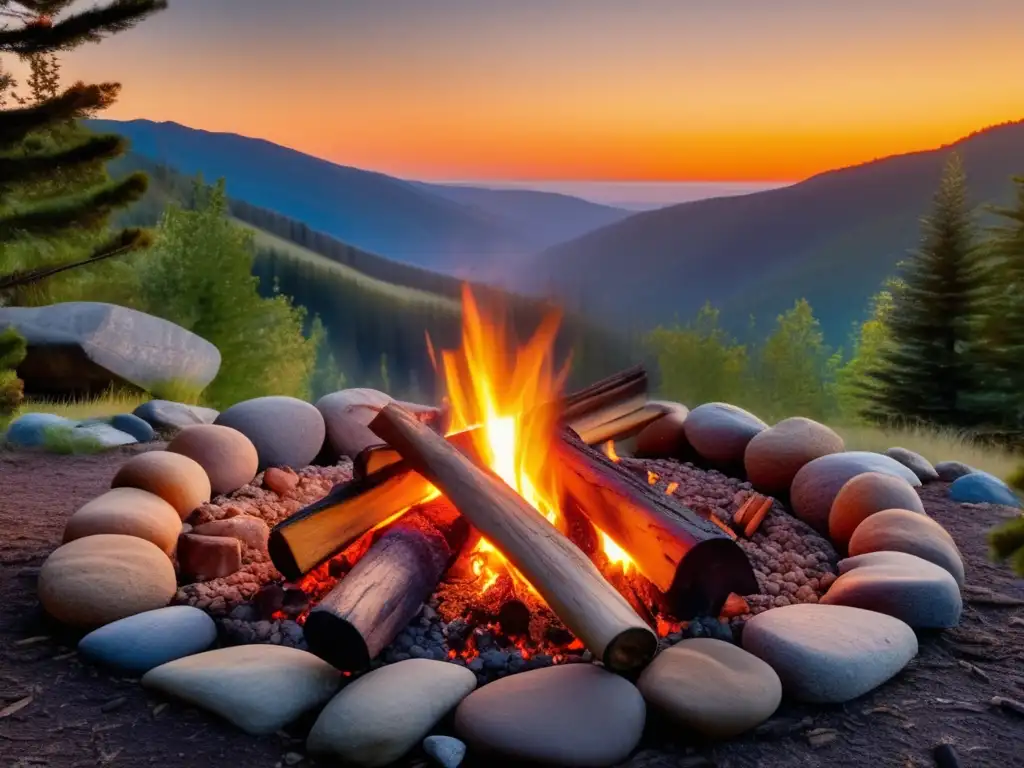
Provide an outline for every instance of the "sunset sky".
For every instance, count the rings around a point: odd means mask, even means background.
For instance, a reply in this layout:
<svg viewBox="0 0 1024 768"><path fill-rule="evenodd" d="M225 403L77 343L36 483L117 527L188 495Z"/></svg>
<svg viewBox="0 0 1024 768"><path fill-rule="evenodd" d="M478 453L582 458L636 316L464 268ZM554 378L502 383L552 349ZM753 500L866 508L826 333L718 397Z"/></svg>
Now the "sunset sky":
<svg viewBox="0 0 1024 768"><path fill-rule="evenodd" d="M105 116L177 121L189 126L265 138L336 162L408 177L443 180L630 180L687 181L796 180L829 168L941 144L993 123L1024 117L1024 0L340 0L170 0L171 9L98 46L88 46L65 58L66 79L121 80L124 98Z"/></svg>

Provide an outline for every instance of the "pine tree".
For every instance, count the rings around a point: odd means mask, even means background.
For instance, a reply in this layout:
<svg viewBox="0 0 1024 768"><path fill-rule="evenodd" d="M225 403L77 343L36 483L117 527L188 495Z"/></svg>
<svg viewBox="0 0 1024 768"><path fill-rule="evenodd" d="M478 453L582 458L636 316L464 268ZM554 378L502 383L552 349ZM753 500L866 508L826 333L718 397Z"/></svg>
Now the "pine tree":
<svg viewBox="0 0 1024 768"><path fill-rule="evenodd" d="M976 367L979 312L987 284L985 267L975 243L975 232L967 197L966 175L959 157L954 154L947 163L930 215L923 219L921 248L901 265L901 279L893 285L893 304L888 316L890 341L882 351L879 367L870 373L877 386L870 390L871 406L868 413L874 418L919 421L960 428L979 426L983 379Z"/></svg>
<svg viewBox="0 0 1024 768"><path fill-rule="evenodd" d="M131 28L148 15L166 8L166 0L114 0L106 5L78 12L68 12L75 0L0 0L0 19L8 22L0 30L0 54L10 53L28 62L31 72L29 83L33 100L14 95L10 76L0 72L0 250L30 238L52 238L84 230L97 231L104 229L111 213L140 199L147 189L146 175L139 173L114 182L107 179L69 191L61 182L127 151L124 139L115 135L98 135L77 128L75 121L112 105L121 87L116 83L89 85L80 82L59 92L59 67L54 55ZM135 250L150 243L150 233L140 229L125 229L108 236L102 243L64 263L40 263L0 276L0 290L32 284L64 271Z"/></svg>
<svg viewBox="0 0 1024 768"><path fill-rule="evenodd" d="M990 231L985 254L993 260L993 295L985 326L985 339L989 349L993 373L998 389L1001 426L1010 432L1020 434L1024 429L1024 177L1014 179L1017 196L1014 206L991 209L1002 221Z"/></svg>

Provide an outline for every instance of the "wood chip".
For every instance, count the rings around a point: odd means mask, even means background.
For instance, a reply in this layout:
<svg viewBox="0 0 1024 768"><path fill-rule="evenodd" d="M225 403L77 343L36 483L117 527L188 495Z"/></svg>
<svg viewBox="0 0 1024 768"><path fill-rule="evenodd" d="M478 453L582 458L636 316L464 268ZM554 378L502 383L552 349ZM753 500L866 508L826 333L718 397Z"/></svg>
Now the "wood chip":
<svg viewBox="0 0 1024 768"><path fill-rule="evenodd" d="M127 698L123 696L117 697L107 702L101 706L101 712L108 713L116 710L123 706L127 702Z"/></svg>
<svg viewBox="0 0 1024 768"><path fill-rule="evenodd" d="M18 712L28 706L33 700L33 696L29 695L7 706L0 710L0 719L8 717Z"/></svg>
<svg viewBox="0 0 1024 768"><path fill-rule="evenodd" d="M77 651L70 651L70 652L57 655L53 656L52 660L56 661L60 661L70 659L77 656Z"/></svg>
<svg viewBox="0 0 1024 768"><path fill-rule="evenodd" d="M828 745L836 741L838 737L838 733L835 729L823 728L819 728L808 732L805 734L809 743L812 748L817 749Z"/></svg>
<svg viewBox="0 0 1024 768"><path fill-rule="evenodd" d="M1004 710L1009 711L1024 717L1024 703L1011 698L999 696L995 696L990 700L990 704Z"/></svg>
<svg viewBox="0 0 1024 768"><path fill-rule="evenodd" d="M964 660L960 660L958 663L960 667L987 683L991 683L991 678L986 672L976 665Z"/></svg>
<svg viewBox="0 0 1024 768"><path fill-rule="evenodd" d="M50 636L35 636L27 638L15 642L14 647L27 647L47 642L51 639Z"/></svg>
<svg viewBox="0 0 1024 768"><path fill-rule="evenodd" d="M153 717L156 718L164 711L168 708L169 705L166 701L157 705L153 708L152 713Z"/></svg>
<svg viewBox="0 0 1024 768"><path fill-rule="evenodd" d="M744 534L748 539L754 535L773 506L774 500L770 497L760 496L761 501L756 509L748 518L745 523Z"/></svg>

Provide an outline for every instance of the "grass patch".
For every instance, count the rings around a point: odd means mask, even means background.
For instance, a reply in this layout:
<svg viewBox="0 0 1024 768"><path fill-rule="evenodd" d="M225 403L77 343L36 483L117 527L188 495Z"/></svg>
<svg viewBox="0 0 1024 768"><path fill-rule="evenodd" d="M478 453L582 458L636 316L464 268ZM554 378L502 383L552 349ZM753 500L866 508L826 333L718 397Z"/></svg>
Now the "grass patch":
<svg viewBox="0 0 1024 768"><path fill-rule="evenodd" d="M88 435L76 435L73 429L66 426L54 425L43 429L43 449L49 453L64 455L91 455L107 450L103 443L96 438Z"/></svg>
<svg viewBox="0 0 1024 768"><path fill-rule="evenodd" d="M847 450L883 452L889 448L897 446L919 453L934 464L945 460L959 461L1010 482L1015 475L1021 476L1024 458L1021 454L973 440L969 434L955 431L921 427L889 428L866 426L833 427L844 439Z"/></svg>
<svg viewBox="0 0 1024 768"><path fill-rule="evenodd" d="M81 420L111 416L123 413L130 413L137 407L153 398L149 394L124 391L109 391L97 397L89 399L27 400L19 408L12 419L27 413L50 413L73 420Z"/></svg>

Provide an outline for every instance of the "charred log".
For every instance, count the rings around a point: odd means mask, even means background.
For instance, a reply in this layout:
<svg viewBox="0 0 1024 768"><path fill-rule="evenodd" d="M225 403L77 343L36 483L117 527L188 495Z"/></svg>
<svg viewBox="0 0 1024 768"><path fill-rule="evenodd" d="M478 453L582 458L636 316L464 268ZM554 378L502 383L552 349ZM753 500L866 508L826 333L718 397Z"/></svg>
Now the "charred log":
<svg viewBox="0 0 1024 768"><path fill-rule="evenodd" d="M634 671L642 668L655 656L658 638L582 552L507 485L491 473L475 466L472 461L401 408L388 404L370 424L371 430L399 451L405 461L432 483L526 578L571 632L613 671Z"/></svg>
<svg viewBox="0 0 1024 768"><path fill-rule="evenodd" d="M729 594L752 594L758 591L752 567L743 550L721 529L642 480L584 442L569 430L564 430L552 449L551 463L565 492L576 501L578 509L628 553L640 572L665 594L673 614L679 618L690 618L698 614L717 615Z"/></svg>
<svg viewBox="0 0 1024 768"><path fill-rule="evenodd" d="M432 515L424 511L412 512L384 530L347 576L309 612L304 628L306 640L312 652L343 671L360 672L368 668L371 662L409 623L437 586L452 559L464 542L468 526L454 510L437 509L448 505L433 505Z"/></svg>

